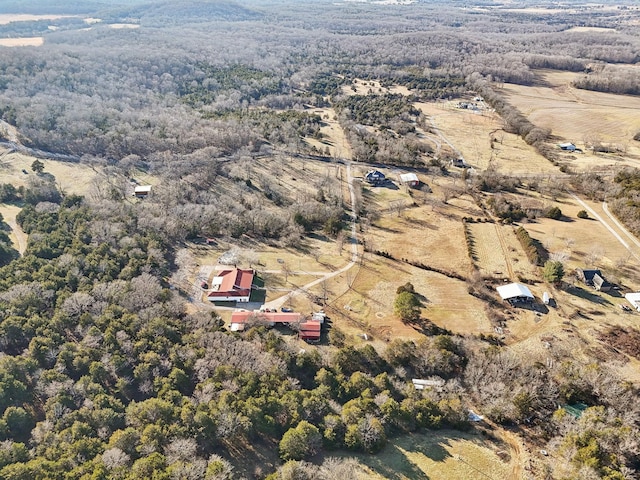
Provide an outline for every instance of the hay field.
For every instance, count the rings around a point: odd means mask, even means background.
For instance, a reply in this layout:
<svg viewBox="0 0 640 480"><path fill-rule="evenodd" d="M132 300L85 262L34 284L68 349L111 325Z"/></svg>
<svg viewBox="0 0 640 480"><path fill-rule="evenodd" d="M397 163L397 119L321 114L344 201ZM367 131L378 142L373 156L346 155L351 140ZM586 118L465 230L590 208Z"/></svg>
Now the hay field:
<svg viewBox="0 0 640 480"><path fill-rule="evenodd" d="M392 439L382 451L375 455L353 454L348 455L357 459L362 469L359 478L404 480L417 479L460 480L486 480L487 478L516 479L513 475L514 471L520 471L520 457L510 450L508 446L482 438L479 434L445 431L433 431L423 434L411 434Z"/></svg>
<svg viewBox="0 0 640 480"><path fill-rule="evenodd" d="M588 168L595 165L601 167L630 163L637 165L640 160L640 145L631 138L640 130L640 97L619 95L576 89L569 84L581 74L576 73L542 70L537 72L542 82L534 86L522 86L507 84L502 91L506 98L535 124L552 130L552 134L565 141L570 141L582 148L586 141L599 140L603 142L620 146L626 150L626 155L618 156L607 156L590 154L577 155L573 163L582 168ZM637 70L640 76L640 67L628 67Z"/></svg>
<svg viewBox="0 0 640 480"><path fill-rule="evenodd" d="M449 216L443 215L439 212L454 212L454 208L439 207L435 211L429 206L421 206L405 210L400 217L395 214L385 215L370 228L365 236L367 244L370 249L388 252L398 259L404 258L427 265L456 272L465 275L470 272L472 265L467 253L462 220L453 214Z"/></svg>
<svg viewBox="0 0 640 480"><path fill-rule="evenodd" d="M455 108L456 102L421 102L415 103L416 108L429 117L434 128L438 130L447 143L451 143L460 153L468 164L473 168L483 170L491 166L500 172L516 175L521 174L535 174L558 173L559 169L555 167L518 136L507 133L503 130L503 121L496 113L489 110L483 110L476 113L469 110ZM496 140L492 149L491 141L492 137Z"/></svg>
<svg viewBox="0 0 640 480"><path fill-rule="evenodd" d="M528 260L514 232L513 227L496 223L468 223L468 228L473 238L475 245L476 263L483 276L493 276L508 279L513 282L517 282L519 278L535 278L539 275L535 267Z"/></svg>

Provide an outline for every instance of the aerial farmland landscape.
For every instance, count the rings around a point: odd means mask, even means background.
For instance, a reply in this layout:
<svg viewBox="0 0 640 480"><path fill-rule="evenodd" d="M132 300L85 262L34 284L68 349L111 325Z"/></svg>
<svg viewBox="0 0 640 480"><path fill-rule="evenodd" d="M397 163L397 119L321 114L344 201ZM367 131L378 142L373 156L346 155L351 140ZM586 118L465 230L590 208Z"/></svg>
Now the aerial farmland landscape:
<svg viewBox="0 0 640 480"><path fill-rule="evenodd" d="M640 478L640 6L633 0L590 2L407 0L383 1L211 0L17 1L0 2L0 479L434 479L619 480Z"/></svg>

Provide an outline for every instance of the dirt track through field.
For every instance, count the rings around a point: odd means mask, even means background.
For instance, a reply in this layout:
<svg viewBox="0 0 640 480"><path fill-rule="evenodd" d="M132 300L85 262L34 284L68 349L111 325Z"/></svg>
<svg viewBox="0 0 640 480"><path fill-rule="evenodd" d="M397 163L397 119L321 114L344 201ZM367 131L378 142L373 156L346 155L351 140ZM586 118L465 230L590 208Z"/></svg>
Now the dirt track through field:
<svg viewBox="0 0 640 480"><path fill-rule="evenodd" d="M569 194L583 207L611 233L621 245L623 245L636 260L640 261L640 254L636 253L630 244L626 242L618 232L601 216L592 208L578 197L574 193ZM638 241L634 238L634 242L637 246ZM627 235L631 235L625 230L624 230Z"/></svg>
<svg viewBox="0 0 640 480"><path fill-rule="evenodd" d="M508 273L511 280L516 280L515 276L511 262L509 258L510 257L508 248L507 243L504 237L504 233L501 226L497 224L494 224L496 232L503 254Z"/></svg>

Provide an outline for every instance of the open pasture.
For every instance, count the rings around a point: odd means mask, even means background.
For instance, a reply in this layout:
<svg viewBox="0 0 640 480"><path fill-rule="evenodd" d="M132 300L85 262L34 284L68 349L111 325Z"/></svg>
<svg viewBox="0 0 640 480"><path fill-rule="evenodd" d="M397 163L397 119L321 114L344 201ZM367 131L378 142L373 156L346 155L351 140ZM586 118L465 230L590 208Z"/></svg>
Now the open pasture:
<svg viewBox="0 0 640 480"><path fill-rule="evenodd" d="M520 470L522 459L501 442L488 440L477 434L454 431L440 431L423 434L410 434L394 439L378 455L349 454L357 459L361 466L362 472L359 478L404 480L415 479L435 479L446 480L450 479L483 480L487 478L516 479L513 473Z"/></svg>
<svg viewBox="0 0 640 480"><path fill-rule="evenodd" d="M502 91L510 103L520 110L535 125L551 129L552 133L563 141L572 142L581 148L588 142L597 141L618 146L624 151L622 155L595 155L591 153L576 156L571 165L578 170L593 167L605 168L609 165L637 164L640 160L640 144L632 138L640 129L640 97L613 94L576 89L570 85L581 74L577 73L542 70L537 72L540 79L539 84L532 86L526 86L507 84ZM640 76L640 69L636 67L629 67L637 70Z"/></svg>
<svg viewBox="0 0 640 480"><path fill-rule="evenodd" d="M424 270L403 262L391 260L366 252L363 264L355 271L357 275L345 274L352 286L331 303L342 320L336 323L342 329L354 334L365 332L386 341L396 338L417 338L421 336L420 326L405 325L394 313L393 308L397 288L408 282L412 283L422 302L422 316L437 325L457 333L489 332L492 328L486 315L483 302L469 295L467 282L437 272Z"/></svg>
<svg viewBox="0 0 640 480"><path fill-rule="evenodd" d="M474 253L476 257L476 263L482 275L508 279L514 283L520 278L535 278L538 274L535 267L529 261L511 226L502 225L498 223L468 223L467 227L474 243Z"/></svg>
<svg viewBox="0 0 640 480"><path fill-rule="evenodd" d="M44 165L44 175L49 174L54 175L56 183L63 192L82 195L87 195L91 189L91 181L97 176L98 172L87 165L76 163L59 161L44 159L39 159ZM26 186L29 177L36 175L32 170L31 166L35 158L30 156L18 153L8 153L0 158L0 173L2 176L2 183L10 183L17 187L22 186Z"/></svg>
<svg viewBox="0 0 640 480"><path fill-rule="evenodd" d="M331 156L335 158L345 158L350 159L352 156L351 149L343 130L337 120L335 109L326 107L328 108L317 108L309 109L307 113L319 115L322 118L323 124L320 129L323 139L319 140L314 138L306 137L305 141L319 150L323 151L328 147Z"/></svg>
<svg viewBox="0 0 640 480"><path fill-rule="evenodd" d="M418 109L428 116L434 129L439 132L445 143L451 143L470 166L476 169L484 170L490 167L501 173L517 175L522 174L542 174L559 172L558 168L553 165L519 137L508 133L503 130L504 122L496 113L486 109L475 112L470 110L456 108L457 100L453 102L421 102L414 104Z"/></svg>
<svg viewBox="0 0 640 480"><path fill-rule="evenodd" d="M44 41L44 37L22 37L20 38L4 38L0 39L0 46L9 47L37 46L43 45Z"/></svg>

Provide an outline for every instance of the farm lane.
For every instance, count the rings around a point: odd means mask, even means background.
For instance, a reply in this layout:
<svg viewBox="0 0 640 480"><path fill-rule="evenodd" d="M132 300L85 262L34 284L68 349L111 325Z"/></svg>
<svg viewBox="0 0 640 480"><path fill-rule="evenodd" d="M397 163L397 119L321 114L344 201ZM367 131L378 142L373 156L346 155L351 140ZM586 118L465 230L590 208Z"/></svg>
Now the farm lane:
<svg viewBox="0 0 640 480"><path fill-rule="evenodd" d="M612 220L619 230L623 232L639 249L640 247L640 240L639 240L621 224L615 216L610 213L607 203L603 201L602 207L605 214Z"/></svg>
<svg viewBox="0 0 640 480"><path fill-rule="evenodd" d="M640 254L636 253L631 247L613 227L608 223L590 206L576 195L570 192L570 194L591 216L597 220L617 239L619 243L625 247L636 260L640 261Z"/></svg>
<svg viewBox="0 0 640 480"><path fill-rule="evenodd" d="M347 180L351 201L351 236L349 241L351 246L352 255L349 263L337 271L328 273L321 277L307 284L292 291L284 296L269 302L265 302L264 307L269 308L279 309L293 297L308 292L308 290L321 283L345 272L349 270L358 263L359 255L358 249L357 226L356 193L353 184L353 177L350 161L346 161Z"/></svg>

